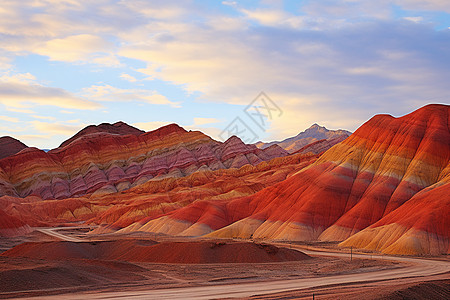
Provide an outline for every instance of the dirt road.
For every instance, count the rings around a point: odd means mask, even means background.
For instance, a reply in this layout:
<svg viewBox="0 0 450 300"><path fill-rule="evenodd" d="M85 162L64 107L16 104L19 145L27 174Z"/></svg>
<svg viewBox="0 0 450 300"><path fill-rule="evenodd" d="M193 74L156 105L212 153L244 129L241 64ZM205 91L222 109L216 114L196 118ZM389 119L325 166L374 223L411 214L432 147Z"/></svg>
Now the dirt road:
<svg viewBox="0 0 450 300"><path fill-rule="evenodd" d="M72 227L61 227L59 228L35 228L35 230L47 235L60 239L64 241L75 242L83 242L83 240L81 239L65 235L58 232L57 231L57 230L68 229L72 229Z"/></svg>
<svg viewBox="0 0 450 300"><path fill-rule="evenodd" d="M450 272L450 262L428 259L379 255L371 255L372 259L389 260L404 263L408 263L408 266L403 266L398 268L361 273L328 276L319 278L307 278L266 282L241 283L235 284L213 285L194 287L159 289L139 291L109 292L89 292L66 295L60 295L40 297L35 297L32 299L136 299L211 299L241 297L247 297L255 295L261 295L336 284L346 284L370 281L393 280L401 278L429 276ZM309 255L318 256L344 257L348 258L350 254L331 252L307 250L299 246L294 247ZM79 239L66 236L51 229L46 229L42 232L64 240L81 241ZM368 258L369 255L361 254L353 254L353 258Z"/></svg>

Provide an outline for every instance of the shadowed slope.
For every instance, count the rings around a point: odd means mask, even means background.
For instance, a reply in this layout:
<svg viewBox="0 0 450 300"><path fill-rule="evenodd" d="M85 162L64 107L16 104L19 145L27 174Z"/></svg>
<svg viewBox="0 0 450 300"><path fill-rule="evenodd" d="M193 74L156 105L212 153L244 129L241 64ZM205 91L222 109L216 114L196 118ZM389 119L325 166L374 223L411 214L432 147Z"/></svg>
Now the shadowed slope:
<svg viewBox="0 0 450 300"><path fill-rule="evenodd" d="M259 263L306 260L309 256L299 251L269 245L240 242L223 242L219 243L203 241L187 242L164 242L160 243L148 240L116 240L114 241L105 241L78 243L70 242L56 242L24 243L4 252L0 256L15 257L24 257L34 259L57 260L86 259L94 259L137 262L173 263L184 264L225 263Z"/></svg>
<svg viewBox="0 0 450 300"><path fill-rule="evenodd" d="M8 136L3 136L5 137L0 137L0 159L6 158L19 152L27 147L25 144L18 140Z"/></svg>

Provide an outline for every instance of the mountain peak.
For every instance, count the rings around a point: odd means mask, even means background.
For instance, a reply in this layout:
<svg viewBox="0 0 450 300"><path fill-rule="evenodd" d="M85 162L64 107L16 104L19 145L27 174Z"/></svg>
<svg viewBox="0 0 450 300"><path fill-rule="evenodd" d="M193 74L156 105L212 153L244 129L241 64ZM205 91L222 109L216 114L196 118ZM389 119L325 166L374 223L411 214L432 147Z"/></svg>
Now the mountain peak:
<svg viewBox="0 0 450 300"><path fill-rule="evenodd" d="M3 136L5 137L0 137L0 159L13 155L28 147L25 144L18 140L12 137L8 136Z"/></svg>
<svg viewBox="0 0 450 300"><path fill-rule="evenodd" d="M230 137L223 143L226 144L233 144L237 143L240 144L244 144L244 143L238 136L234 135Z"/></svg>
<svg viewBox="0 0 450 300"><path fill-rule="evenodd" d="M183 133L187 132L184 128L175 123L170 123L172 124L165 125L152 131L145 133L148 134L156 134L160 136L169 135L167 134L176 133Z"/></svg>
<svg viewBox="0 0 450 300"><path fill-rule="evenodd" d="M319 128L325 128L325 127L318 125L320 124L315 123L308 128L308 129Z"/></svg>
<svg viewBox="0 0 450 300"><path fill-rule="evenodd" d="M59 147L64 147L68 145L79 138L83 136L89 135L94 133L98 133L102 132L111 134L124 135L139 135L145 132L135 127L131 126L126 123L122 121L119 121L113 124L107 123L102 123L98 125L90 125L84 128L67 140L62 143Z"/></svg>
<svg viewBox="0 0 450 300"><path fill-rule="evenodd" d="M291 153L295 152L309 144L316 142L320 140L332 140L336 141L339 140L341 141L347 137L351 135L351 132L341 129L337 130L330 130L325 127L315 123L310 127L293 137L291 137L281 141L276 141L268 143L264 143L260 142L256 143L257 147L264 149L272 145L277 144L282 148ZM331 143L324 143L328 145L334 145Z"/></svg>
<svg viewBox="0 0 450 300"><path fill-rule="evenodd" d="M327 129L327 128L316 123L315 123L312 125L304 131L298 134L301 134L306 132L317 131L323 132L327 132L331 131Z"/></svg>

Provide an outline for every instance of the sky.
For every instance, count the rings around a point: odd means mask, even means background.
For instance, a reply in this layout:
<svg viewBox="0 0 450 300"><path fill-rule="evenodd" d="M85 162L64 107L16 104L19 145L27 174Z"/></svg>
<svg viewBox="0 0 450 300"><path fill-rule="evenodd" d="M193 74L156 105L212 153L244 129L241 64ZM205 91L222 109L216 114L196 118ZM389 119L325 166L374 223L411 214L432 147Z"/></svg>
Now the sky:
<svg viewBox="0 0 450 300"><path fill-rule="evenodd" d="M342 128L353 131L375 114L382 113L401 116L429 103L449 103L450 53L450 0L356 0L290 1L262 0L236 1L100 0L92 1L62 0L0 0L0 136L13 136L28 145L46 149L54 148L87 125L122 121L147 131L174 122L190 130L200 130L218 140L225 139L230 128L235 128L238 135L246 130L252 132L255 140L278 140L295 135L315 123L334 129Z"/></svg>

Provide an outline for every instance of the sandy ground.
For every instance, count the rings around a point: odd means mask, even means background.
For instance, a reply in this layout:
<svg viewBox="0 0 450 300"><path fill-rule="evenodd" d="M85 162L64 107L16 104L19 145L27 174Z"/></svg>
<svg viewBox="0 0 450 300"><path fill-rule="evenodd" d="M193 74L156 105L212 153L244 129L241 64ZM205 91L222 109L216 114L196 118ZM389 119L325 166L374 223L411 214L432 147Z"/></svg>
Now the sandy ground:
<svg viewBox="0 0 450 300"><path fill-rule="evenodd" d="M394 300L417 299L429 300L432 299L450 299L450 273L429 277L424 277L417 281L417 278L411 278L399 279L394 282L390 281L379 281L356 284L340 285L333 285L319 288L305 289L279 293L269 294L261 296L255 296L241 299L256 299L260 300L273 299L312 299L313 294L315 300L331 300L340 299L357 300L361 299L370 300Z"/></svg>
<svg viewBox="0 0 450 300"><path fill-rule="evenodd" d="M368 254L359 257L356 252L351 262L348 253L343 252L341 256L313 256L311 260L293 262L237 264L167 264L94 260L51 261L20 258L0 258L0 298L30 297L41 296L45 299L51 299L54 294L56 299L106 299L114 297L141 299L160 299L189 298L202 299L237 297L243 298L258 293L258 283L261 289L274 292L264 292L265 296L258 296L253 299L312 299L313 292L316 299L390 299L396 292L413 293L417 290L428 295L427 290L436 290L446 296L450 274L372 282L363 282L356 284L327 285L322 287L308 288L307 281L311 286L319 285L323 278L331 279L343 275L351 278L388 271L399 272L415 264L407 260L397 261L386 259L380 260ZM35 232L26 238L27 241L46 241L61 239L59 235L68 236L70 240L85 238L86 229L81 230L73 229L55 235L47 232ZM122 236L106 235L89 238L98 240L147 238L151 239L170 240L174 239L141 234ZM5 250L19 243L18 239L1 239L0 247ZM306 287L301 290L295 288L294 282L305 283ZM248 293L238 294L229 293L234 290L244 289ZM323 250L323 245L317 247L308 244L307 249L318 248ZM443 264L448 264L448 258L442 257ZM282 293L276 293L278 285L281 289ZM379 294L380 288L388 293ZM283 285L287 284L288 289L283 291ZM324 248L336 248L332 244ZM377 277L368 275L368 279ZM395 299L412 299L410 298L391 298ZM432 299L449 299L445 297ZM288 247L298 247L292 244ZM273 284L273 289L267 288ZM419 284L426 281L426 285Z"/></svg>

